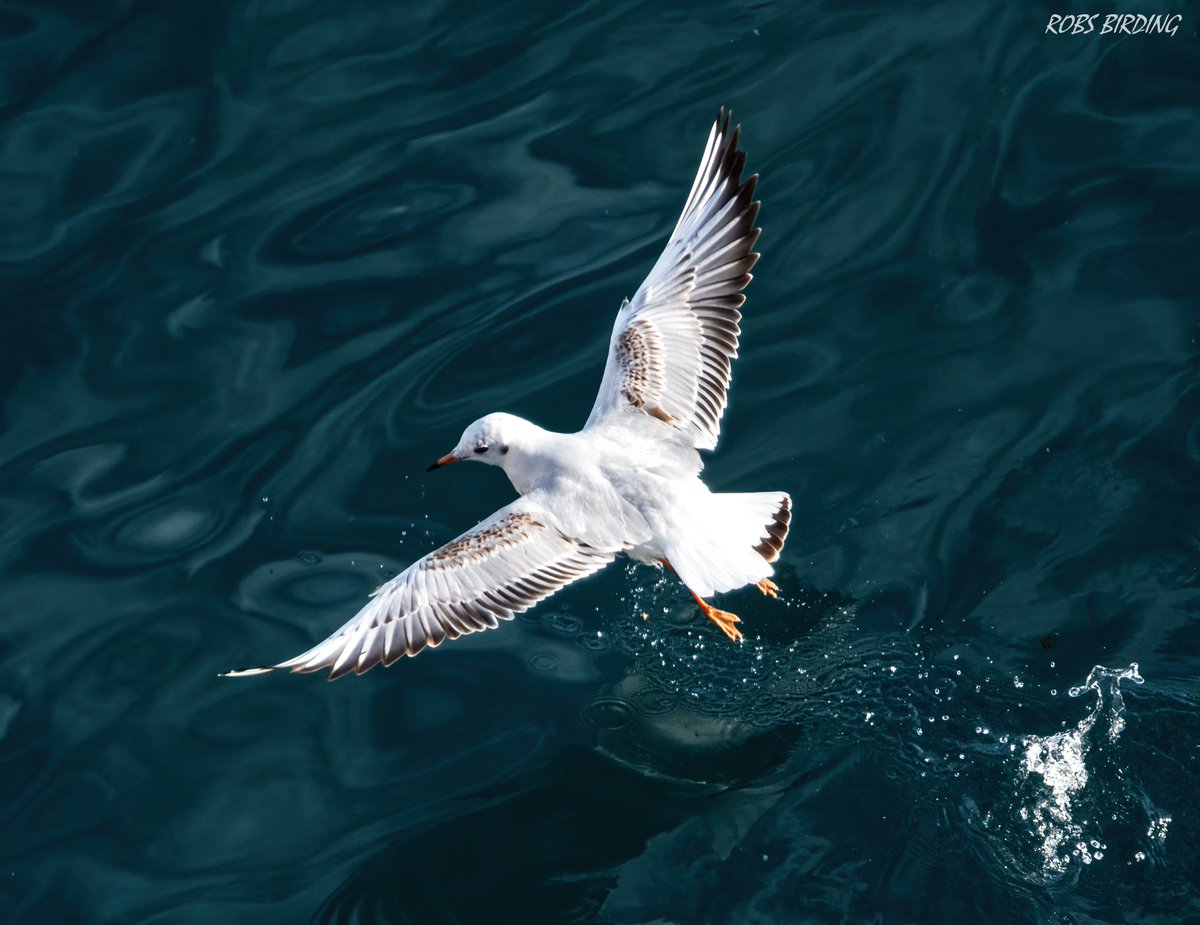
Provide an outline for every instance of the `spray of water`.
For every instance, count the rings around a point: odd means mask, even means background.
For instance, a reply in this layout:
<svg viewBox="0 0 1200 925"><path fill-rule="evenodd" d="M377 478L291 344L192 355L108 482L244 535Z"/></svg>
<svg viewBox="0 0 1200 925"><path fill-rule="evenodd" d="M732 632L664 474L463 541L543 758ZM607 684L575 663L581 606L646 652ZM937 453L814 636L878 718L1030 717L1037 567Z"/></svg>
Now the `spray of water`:
<svg viewBox="0 0 1200 925"><path fill-rule="evenodd" d="M1118 740L1125 726L1124 703L1119 682L1126 680L1139 684L1144 683L1134 662L1126 670L1094 667L1083 686L1070 688L1070 697L1080 697L1093 690L1097 696L1095 706L1074 728L1045 737L1030 735L1021 740L1024 750L1020 774L1024 780L1036 783L1028 802L1018 809L1019 817L1029 825L1039 842L1044 872L1051 876L1064 873L1074 861L1089 864L1104 857L1105 844L1097 838L1085 836L1086 819L1078 818L1077 804L1089 781L1088 758L1097 735L1112 744Z"/></svg>

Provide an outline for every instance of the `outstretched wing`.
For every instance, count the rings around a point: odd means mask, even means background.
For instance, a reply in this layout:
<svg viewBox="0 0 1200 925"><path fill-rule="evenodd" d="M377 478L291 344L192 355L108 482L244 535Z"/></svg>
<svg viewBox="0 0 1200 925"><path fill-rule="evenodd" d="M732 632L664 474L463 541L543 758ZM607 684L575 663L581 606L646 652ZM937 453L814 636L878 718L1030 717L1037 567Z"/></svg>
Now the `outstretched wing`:
<svg viewBox="0 0 1200 925"><path fill-rule="evenodd" d="M272 666L228 672L225 676L241 676L282 669L306 673L329 669L331 681L351 671L360 674L379 664L388 665L405 655L411 656L447 640L498 626L499 620L509 620L573 581L598 571L614 558L615 553L594 548L563 534L543 507L527 496L515 501L458 538L422 558L375 591L359 613L327 639L299 656Z"/></svg>
<svg viewBox="0 0 1200 925"><path fill-rule="evenodd" d="M631 411L648 414L683 432L697 449L715 448L731 375L731 361L736 357L744 289L752 278L749 272L759 255L752 250L761 229L754 227L760 203L752 199L758 175L740 179L746 156L738 149L739 125L729 132L730 118L722 110L711 130L701 163L681 216L661 256L632 299L624 301L612 332L603 380L587 426Z"/></svg>

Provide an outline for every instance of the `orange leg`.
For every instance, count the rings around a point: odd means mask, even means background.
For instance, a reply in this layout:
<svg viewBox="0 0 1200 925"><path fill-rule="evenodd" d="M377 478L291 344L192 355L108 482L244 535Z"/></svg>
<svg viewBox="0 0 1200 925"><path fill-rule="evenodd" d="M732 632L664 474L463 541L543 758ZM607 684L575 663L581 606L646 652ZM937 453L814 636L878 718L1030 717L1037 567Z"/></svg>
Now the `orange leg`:
<svg viewBox="0 0 1200 925"><path fill-rule="evenodd" d="M756 583L756 587L765 595L774 599L778 598L779 587L769 578L765 578Z"/></svg>
<svg viewBox="0 0 1200 925"><path fill-rule="evenodd" d="M716 608L706 602L693 592L690 592L706 617L715 623L732 641L739 642L743 640L743 635L734 624L741 622L736 615Z"/></svg>
<svg viewBox="0 0 1200 925"><path fill-rule="evenodd" d="M688 589L706 617L714 622L732 641L739 642L743 640L743 635L734 624L741 622L739 617L732 613L721 610L710 605L689 589ZM660 559L661 564L666 568L674 571L668 560ZM763 588L761 582L759 586L765 595L776 596L768 590ZM763 580L774 590L779 590L768 580Z"/></svg>

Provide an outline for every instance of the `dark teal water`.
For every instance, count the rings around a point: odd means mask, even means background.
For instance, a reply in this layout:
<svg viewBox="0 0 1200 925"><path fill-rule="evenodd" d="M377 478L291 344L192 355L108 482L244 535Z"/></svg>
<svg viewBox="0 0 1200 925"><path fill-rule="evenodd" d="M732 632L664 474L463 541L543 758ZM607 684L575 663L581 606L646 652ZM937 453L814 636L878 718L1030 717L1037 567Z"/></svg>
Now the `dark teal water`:
<svg viewBox="0 0 1200 925"><path fill-rule="evenodd" d="M1197 4L1130 10L1185 14L1176 36L1045 36L1042 4L588 4L560 14L534 3L27 3L0 7L0 914L9 923L448 922L752 923L1176 922L1200 918L1200 478L1200 142ZM590 409L614 312L650 266L680 207L717 105L733 104L763 197L761 252L721 445L706 473L719 490L788 489L797 503L776 604L748 591L724 599L749 627L742 649L713 634L679 586L623 565L569 589L522 620L362 678L216 678L220 670L294 655L350 617L373 585L511 498L502 474L480 466L423 474L475 416L501 408L573 430Z"/></svg>

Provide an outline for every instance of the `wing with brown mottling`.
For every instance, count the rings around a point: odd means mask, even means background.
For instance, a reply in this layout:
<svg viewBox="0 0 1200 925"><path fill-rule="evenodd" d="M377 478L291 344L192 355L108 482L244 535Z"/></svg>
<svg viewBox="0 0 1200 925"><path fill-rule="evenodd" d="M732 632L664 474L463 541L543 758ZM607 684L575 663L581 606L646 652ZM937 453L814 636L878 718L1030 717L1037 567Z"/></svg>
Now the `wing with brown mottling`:
<svg viewBox="0 0 1200 925"><path fill-rule="evenodd" d="M615 552L600 550L567 536L555 526L553 516L528 495L506 507L450 543L429 554L376 590L362 610L328 639L300 655L273 666L229 672L227 676L256 674L281 668L306 673L329 669L331 680L350 672L362 673L379 664L386 665L450 639L498 626L574 581L598 571L614 558Z"/></svg>
<svg viewBox="0 0 1200 925"><path fill-rule="evenodd" d="M737 149L740 126L730 131L730 119L722 111L711 130L701 164L679 220L661 256L633 298L622 303L612 334L603 380L587 426L631 410L647 414L684 433L696 449L712 449L716 445L731 375L731 362L737 355L742 291L751 280L750 270L759 256L752 251L760 230L754 226L760 204L752 199L758 175L741 180L746 155Z"/></svg>

